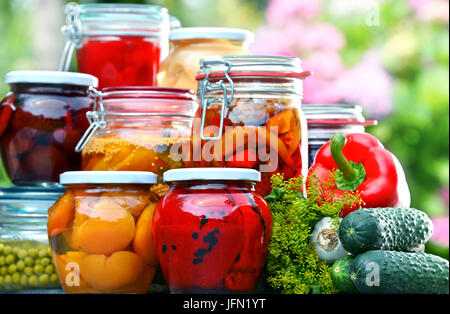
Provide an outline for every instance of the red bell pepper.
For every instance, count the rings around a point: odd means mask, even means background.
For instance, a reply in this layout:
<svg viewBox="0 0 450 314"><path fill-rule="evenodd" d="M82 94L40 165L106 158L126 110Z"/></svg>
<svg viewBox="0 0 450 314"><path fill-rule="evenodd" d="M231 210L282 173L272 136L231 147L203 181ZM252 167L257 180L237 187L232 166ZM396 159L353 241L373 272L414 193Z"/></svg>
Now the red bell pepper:
<svg viewBox="0 0 450 314"><path fill-rule="evenodd" d="M334 199L339 199L347 192L358 194L362 202L354 201L344 207L342 211L343 217L352 211L362 207L368 208L375 207L410 207L410 193L402 167L396 157L384 147L374 136L364 133L355 133L344 136L338 133L320 148L315 158L315 162L309 170L307 184L314 174L321 183L328 182L328 184L322 184L323 190L323 200L330 202ZM335 175L330 178L331 170L336 170Z"/></svg>

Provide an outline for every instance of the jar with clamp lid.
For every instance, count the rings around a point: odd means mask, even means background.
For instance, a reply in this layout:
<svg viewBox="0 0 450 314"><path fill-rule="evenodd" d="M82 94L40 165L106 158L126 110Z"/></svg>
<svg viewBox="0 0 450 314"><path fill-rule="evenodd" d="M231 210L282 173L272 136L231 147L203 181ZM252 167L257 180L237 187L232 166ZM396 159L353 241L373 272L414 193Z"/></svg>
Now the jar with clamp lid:
<svg viewBox="0 0 450 314"><path fill-rule="evenodd" d="M301 104L303 79L310 75L310 71L302 71L301 62L298 58L279 56L238 55L206 58L201 61L201 69L197 76L198 84L198 95L201 102L194 123L193 131L192 156L195 164L199 167L227 167L252 168L262 172L262 181L256 185L256 191L262 195L266 195L271 191L270 176L275 173L283 173L287 179L298 174L306 175L307 167L307 127Z"/></svg>
<svg viewBox="0 0 450 314"><path fill-rule="evenodd" d="M99 78L99 87L124 86L156 86L156 76L160 63L167 55L169 46L168 37L170 29L170 17L166 9L158 6L138 4L83 4L69 3L65 8L67 24L61 29L67 41L61 61L60 69L68 71L73 53L76 49L78 71L94 75Z"/></svg>

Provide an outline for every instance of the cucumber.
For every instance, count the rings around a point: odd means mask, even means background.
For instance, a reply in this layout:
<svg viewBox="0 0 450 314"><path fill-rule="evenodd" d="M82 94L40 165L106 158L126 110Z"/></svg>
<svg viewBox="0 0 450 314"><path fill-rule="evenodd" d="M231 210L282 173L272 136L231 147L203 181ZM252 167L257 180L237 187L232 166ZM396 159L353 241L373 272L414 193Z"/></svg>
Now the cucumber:
<svg viewBox="0 0 450 314"><path fill-rule="evenodd" d="M356 255L371 250L412 251L421 245L425 244L431 236L433 231L433 225L430 218L423 212L419 210L411 208L363 208L352 212L343 219L338 229L339 238L344 248L349 252Z"/></svg>
<svg viewBox="0 0 450 314"><path fill-rule="evenodd" d="M356 293L357 291L350 276L351 270L351 266L354 258L350 256L343 256L334 262L331 268L331 276L334 284L341 292L346 293Z"/></svg>
<svg viewBox="0 0 450 314"><path fill-rule="evenodd" d="M351 277L356 288L360 293L381 294L449 294L449 261L434 255L421 252L403 252L376 250L363 253L355 257L351 267Z"/></svg>

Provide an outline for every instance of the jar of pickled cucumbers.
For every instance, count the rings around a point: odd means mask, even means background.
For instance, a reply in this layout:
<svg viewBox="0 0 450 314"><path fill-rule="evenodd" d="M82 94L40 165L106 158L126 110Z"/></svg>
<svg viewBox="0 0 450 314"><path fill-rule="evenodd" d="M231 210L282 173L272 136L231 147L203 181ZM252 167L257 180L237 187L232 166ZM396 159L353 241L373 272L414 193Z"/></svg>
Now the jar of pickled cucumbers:
<svg viewBox="0 0 450 314"><path fill-rule="evenodd" d="M331 136L336 133L340 133L345 135L351 133L364 133L367 126L372 126L377 124L377 120L366 120L363 115L361 106L350 104L304 104L303 109L307 120L308 128L308 140L309 162L309 167L313 164L316 155L321 146L328 142Z"/></svg>
<svg viewBox="0 0 450 314"><path fill-rule="evenodd" d="M158 75L158 85L161 86L184 88L195 90L197 89L197 82L195 77L199 69L200 59L211 56L234 55L247 54L249 45L252 43L254 35L249 31L241 29L232 28L210 27L187 27L173 30L170 32L169 39L172 46L169 54L166 60L161 64L160 71Z"/></svg>
<svg viewBox="0 0 450 314"><path fill-rule="evenodd" d="M76 50L78 70L80 72L91 74L99 78L99 88L130 85L156 86L156 77L160 63L167 55L169 47L168 37L171 23L167 9L154 5L117 3L111 4L83 4L69 3L65 9L67 24L63 27L62 31L67 41L63 54L60 67L61 70L69 70L73 52Z"/></svg>
<svg viewBox="0 0 450 314"><path fill-rule="evenodd" d="M264 199L254 191L254 184L260 180L260 173L253 169L219 168L192 168L168 170L164 175L164 180L172 185L171 189L158 204L154 214L153 231L157 253L163 273L171 293L252 292L255 288L263 268L272 228L272 218L270 210Z"/></svg>
<svg viewBox="0 0 450 314"><path fill-rule="evenodd" d="M89 125L85 115L93 107L93 100L90 94L90 89L96 87L98 83L97 78L91 75L81 73L54 71L12 71L6 75L5 82L11 85L11 90L0 103L0 143L2 158L5 169L13 184L24 186L49 186L58 184L60 173L72 170L80 170L81 164L81 154L74 151L75 146Z"/></svg>
<svg viewBox="0 0 450 314"><path fill-rule="evenodd" d="M156 175L150 172L128 171L74 171L61 174L60 183L66 187L66 192L52 206L48 212L47 230L54 261L63 288L66 293L143 293L147 292L153 279L158 263L152 235L152 225L153 213L156 203L151 199L150 187L156 183Z"/></svg>
<svg viewBox="0 0 450 314"><path fill-rule="evenodd" d="M193 125L192 158L196 167L228 167L251 168L261 171L262 179L256 186L256 191L265 197L271 190L270 177L275 173L283 173L287 179L300 172L305 177L308 163L307 138L307 126L301 103L303 79L311 74L302 70L300 60L292 57L276 56L242 55L205 58L201 62L201 69L197 75L198 85L198 96L201 102Z"/></svg>
<svg viewBox="0 0 450 314"><path fill-rule="evenodd" d="M91 127L76 149L82 151L82 170L103 170L122 171L126 170L139 171L149 171L158 175L162 184L162 174L168 169L184 167L184 162L190 159L188 155L182 157L182 153L189 154L189 150L181 147L190 145L193 118L198 105L191 90L168 88L120 87L122 88L108 88L98 92L94 110L88 113L88 118L91 123Z"/></svg>
<svg viewBox="0 0 450 314"><path fill-rule="evenodd" d="M52 255L49 245L47 233L47 210L64 192L64 188L41 188L33 187L9 186L0 188L0 293L62 293L55 266L52 261Z"/></svg>

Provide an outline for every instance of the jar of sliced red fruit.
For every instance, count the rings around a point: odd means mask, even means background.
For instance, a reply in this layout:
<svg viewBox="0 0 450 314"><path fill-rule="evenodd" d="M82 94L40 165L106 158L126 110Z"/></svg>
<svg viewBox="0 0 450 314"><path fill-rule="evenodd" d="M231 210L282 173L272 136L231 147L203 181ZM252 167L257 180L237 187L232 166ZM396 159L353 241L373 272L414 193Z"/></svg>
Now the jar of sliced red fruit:
<svg viewBox="0 0 450 314"><path fill-rule="evenodd" d="M92 74L99 78L99 87L126 86L156 86L156 77L160 62L167 55L169 46L170 17L166 9L158 6L139 4L83 4L69 3L65 8L67 24L63 27L62 31L67 41L63 54L60 68L65 71L69 68L72 55L76 49L79 72Z"/></svg>
<svg viewBox="0 0 450 314"><path fill-rule="evenodd" d="M14 71L7 74L5 82L11 86L11 90L0 103L0 143L3 163L12 182L16 185L56 185L59 180L59 174L68 170L79 170L81 166L81 155L74 151L75 146L89 125L85 114L92 106L93 101L90 95L90 88L97 86L98 80L93 76L87 74L53 71Z"/></svg>
<svg viewBox="0 0 450 314"><path fill-rule="evenodd" d="M256 185L256 191L262 195L268 195L271 189L270 178L274 173L283 173L286 178L293 177L298 171L307 171L307 127L301 104L303 79L311 74L301 69L301 62L298 58L279 56L236 55L206 58L201 61L201 69L197 77L199 83L198 92L201 103L197 112L193 130L193 151L192 155L195 165L199 167L227 167L254 168L262 173L262 181Z"/></svg>
<svg viewBox="0 0 450 314"><path fill-rule="evenodd" d="M164 180L172 185L171 189L157 205L153 219L153 236L160 265L168 286L172 293L201 292L249 292L254 290L263 268L272 228L272 217L268 206L262 197L255 192L254 184L260 180L260 173L253 169L221 168L188 168L168 170L164 175Z"/></svg>

